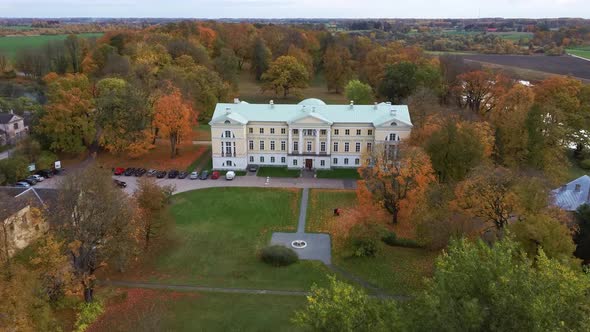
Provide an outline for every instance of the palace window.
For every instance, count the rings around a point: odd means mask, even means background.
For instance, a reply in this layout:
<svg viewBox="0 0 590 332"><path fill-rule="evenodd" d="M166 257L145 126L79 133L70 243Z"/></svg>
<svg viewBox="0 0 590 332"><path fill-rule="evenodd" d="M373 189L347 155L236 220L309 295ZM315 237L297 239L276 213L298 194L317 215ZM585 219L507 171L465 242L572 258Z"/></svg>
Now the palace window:
<svg viewBox="0 0 590 332"><path fill-rule="evenodd" d="M264 156L261 156L260 158L260 162L263 163L264 163Z"/></svg>
<svg viewBox="0 0 590 332"><path fill-rule="evenodd" d="M344 151L347 152L349 152L349 144L350 143L346 142L344 147Z"/></svg>
<svg viewBox="0 0 590 332"><path fill-rule="evenodd" d="M293 133L294 135L298 135L299 134L299 130L297 129L293 129Z"/></svg>
<svg viewBox="0 0 590 332"><path fill-rule="evenodd" d="M286 141L281 141L281 151L285 151L286 149Z"/></svg>
<svg viewBox="0 0 590 332"><path fill-rule="evenodd" d="M360 160L361 159L357 158L355 160L355 165L360 165Z"/></svg>
<svg viewBox="0 0 590 332"><path fill-rule="evenodd" d="M326 135L327 134L327 130L323 129L320 130L320 135Z"/></svg>
<svg viewBox="0 0 590 332"><path fill-rule="evenodd" d="M334 135L339 135L339 129L334 129Z"/></svg>
<svg viewBox="0 0 590 332"><path fill-rule="evenodd" d="M345 130L345 135L350 135L350 130L348 129Z"/></svg>
<svg viewBox="0 0 590 332"><path fill-rule="evenodd" d="M275 150L275 141L271 141L270 144L270 150L273 151Z"/></svg>
<svg viewBox="0 0 590 332"><path fill-rule="evenodd" d="M333 146L333 150L334 152L338 152L338 142L334 142Z"/></svg>
<svg viewBox="0 0 590 332"><path fill-rule="evenodd" d="M349 164L349 159L348 158L344 158L344 164L347 165Z"/></svg>
<svg viewBox="0 0 590 332"><path fill-rule="evenodd" d="M373 134L373 130L369 129L367 134L370 136L374 135Z"/></svg>
<svg viewBox="0 0 590 332"><path fill-rule="evenodd" d="M275 157L271 157L270 160L271 163L275 163Z"/></svg>
<svg viewBox="0 0 590 332"><path fill-rule="evenodd" d="M260 150L264 150L264 141L260 141L259 146Z"/></svg>
<svg viewBox="0 0 590 332"><path fill-rule="evenodd" d="M251 155L249 159L252 164L254 161L254 157L252 156Z"/></svg>
<svg viewBox="0 0 590 332"><path fill-rule="evenodd" d="M254 150L254 143L251 139L249 142L249 150Z"/></svg>
<svg viewBox="0 0 590 332"><path fill-rule="evenodd" d="M337 158L333 158L333 163L334 165L338 164L338 159Z"/></svg>
<svg viewBox="0 0 590 332"><path fill-rule="evenodd" d="M293 141L293 149L294 151L298 151L298 145L299 147L298 141Z"/></svg>
<svg viewBox="0 0 590 332"><path fill-rule="evenodd" d="M320 166L324 167L325 165L325 160L320 160Z"/></svg>
<svg viewBox="0 0 590 332"><path fill-rule="evenodd" d="M281 134L285 134L286 133L286 129L285 128L281 128Z"/></svg>
<svg viewBox="0 0 590 332"><path fill-rule="evenodd" d="M226 166L231 166L229 167L233 166L232 161L231 160L227 160L226 162Z"/></svg>
<svg viewBox="0 0 590 332"><path fill-rule="evenodd" d="M395 141L396 139L396 135L395 133L391 133L390 135L389 133L389 141Z"/></svg>
<svg viewBox="0 0 590 332"><path fill-rule="evenodd" d="M359 136L361 135L361 129L357 129L356 131L356 135Z"/></svg>
<svg viewBox="0 0 590 332"><path fill-rule="evenodd" d="M281 163L285 163L286 159L285 157L281 157Z"/></svg>
<svg viewBox="0 0 590 332"><path fill-rule="evenodd" d="M297 161L295 158L293 161L293 165L296 166L297 166Z"/></svg>
<svg viewBox="0 0 590 332"><path fill-rule="evenodd" d="M322 152L326 152L326 142L321 142L320 145L320 151Z"/></svg>
<svg viewBox="0 0 590 332"><path fill-rule="evenodd" d="M275 128L270 128L270 134L274 134L275 132Z"/></svg>
<svg viewBox="0 0 590 332"><path fill-rule="evenodd" d="M372 151L372 143L368 142L370 143L367 143L367 151L370 152Z"/></svg>
<svg viewBox="0 0 590 332"><path fill-rule="evenodd" d="M253 129L251 126L249 129L249 133L252 134L253 134Z"/></svg>
<svg viewBox="0 0 590 332"><path fill-rule="evenodd" d="M311 152L312 150L312 143L313 142L309 141L307 143L307 152Z"/></svg>
<svg viewBox="0 0 590 332"><path fill-rule="evenodd" d="M355 152L360 152L361 148L361 144L360 142L356 142L355 147Z"/></svg>

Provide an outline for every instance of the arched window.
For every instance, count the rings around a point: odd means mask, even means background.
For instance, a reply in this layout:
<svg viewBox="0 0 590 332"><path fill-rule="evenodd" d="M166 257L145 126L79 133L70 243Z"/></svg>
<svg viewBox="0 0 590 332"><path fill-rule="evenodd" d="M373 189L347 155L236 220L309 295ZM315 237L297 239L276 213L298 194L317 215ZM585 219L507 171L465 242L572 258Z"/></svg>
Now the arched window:
<svg viewBox="0 0 590 332"><path fill-rule="evenodd" d="M230 124L232 123L228 120L227 120L223 123L226 124Z"/></svg>
<svg viewBox="0 0 590 332"><path fill-rule="evenodd" d="M389 125L393 126L397 126L398 124L395 122L393 122Z"/></svg>

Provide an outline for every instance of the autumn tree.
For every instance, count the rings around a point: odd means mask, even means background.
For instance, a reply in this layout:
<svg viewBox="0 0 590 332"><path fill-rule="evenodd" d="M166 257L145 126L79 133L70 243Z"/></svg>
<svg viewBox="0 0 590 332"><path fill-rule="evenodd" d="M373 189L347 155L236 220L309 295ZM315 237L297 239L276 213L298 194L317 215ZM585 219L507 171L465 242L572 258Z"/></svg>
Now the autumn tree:
<svg viewBox="0 0 590 332"><path fill-rule="evenodd" d="M325 76L328 90L340 93L343 89L345 85L351 78L353 74L351 54L347 48L340 46L332 45L327 48L323 59Z"/></svg>
<svg viewBox="0 0 590 332"><path fill-rule="evenodd" d="M502 96L511 85L510 79L501 74L495 74L490 71L476 70L478 71L472 71L462 74L457 77L458 81L455 91L458 97L459 105L463 107L467 107L472 111L479 114L486 115L491 111L496 108Z"/></svg>
<svg viewBox="0 0 590 332"><path fill-rule="evenodd" d="M73 153L79 153L83 151L92 143L96 131L94 119L94 105L90 81L84 74L67 75L59 78L56 74L48 74L44 80L47 85L47 97L48 101L39 122L38 131L48 139L51 150Z"/></svg>
<svg viewBox="0 0 590 332"><path fill-rule="evenodd" d="M557 260L548 258L541 249L535 257L529 257L523 253L517 243L508 237L491 246L481 241L474 243L467 240L457 241L451 245L447 252L436 260L434 276L428 286L408 308L403 315L408 318L408 324L418 331L544 331L554 330L583 331L590 329L589 311L590 301L586 295L590 286L587 275L578 270L573 269Z"/></svg>
<svg viewBox="0 0 590 332"><path fill-rule="evenodd" d="M161 134L169 139L171 146L171 159L177 155L177 144L191 132L191 125L194 123L195 115L191 106L184 99L178 88L171 87L170 92L159 97L154 105L154 120L155 126L159 128Z"/></svg>
<svg viewBox="0 0 590 332"><path fill-rule="evenodd" d="M369 85L362 82L358 80L350 80L347 84L345 88L345 93L348 100L352 100L356 104L370 104L374 99L374 95L372 89Z"/></svg>
<svg viewBox="0 0 590 332"><path fill-rule="evenodd" d="M263 91L271 90L277 95L281 95L285 98L295 89L305 89L308 85L309 75L305 67L292 56L281 56L272 62L268 70L263 74L261 78L264 82Z"/></svg>
<svg viewBox="0 0 590 332"><path fill-rule="evenodd" d="M169 197L175 189L172 187L161 187L152 179L147 178L138 180L138 187L134 194L134 198L138 207L138 217L139 229L141 240L144 244L145 251L149 249L150 245L154 240L165 236L169 229L171 220L167 210L167 206L169 201Z"/></svg>
<svg viewBox="0 0 590 332"><path fill-rule="evenodd" d="M36 249L35 255L31 259L31 264L35 272L38 276L44 291L49 301L55 303L66 295L75 292L77 285L74 284L74 276L69 257L65 255L66 247L65 249L64 241L57 239L51 232L41 238Z"/></svg>
<svg viewBox="0 0 590 332"><path fill-rule="evenodd" d="M498 232L502 231L516 211L516 194L514 193L515 177L510 170L501 167L495 168L488 166L482 166L477 168L462 182L457 185L455 192L456 198L454 204L461 211L473 218L478 218L483 222L492 224L491 228L495 228Z"/></svg>
<svg viewBox="0 0 590 332"><path fill-rule="evenodd" d="M235 87L237 86L237 81L239 70L239 59L234 53L234 51L228 48L224 48L220 51L220 55L214 60L215 68L220 75L222 79L230 83Z"/></svg>
<svg viewBox="0 0 590 332"><path fill-rule="evenodd" d="M263 73L267 71L269 67L272 60L272 54L271 50L267 47L264 38L258 37L255 41L253 51L251 65L251 69L254 73L256 80L260 80Z"/></svg>
<svg viewBox="0 0 590 332"><path fill-rule="evenodd" d="M422 150L416 147L412 147L405 144L397 145L376 146L367 158L369 160L358 169L363 180L358 184L366 187L376 201L386 208L392 215L392 220L394 224L398 223L400 214L404 216L410 216L417 202L421 200L425 193L428 185L434 181L433 170L428 155Z"/></svg>
<svg viewBox="0 0 590 332"><path fill-rule="evenodd" d="M298 325L317 331L351 332L356 331L392 331L401 329L401 311L395 302L388 300L382 301L370 298L367 294L344 282L336 280L334 277L330 277L330 284L328 288L321 288L314 285L311 290L311 294L307 299L307 305L303 310L297 311L293 320Z"/></svg>
<svg viewBox="0 0 590 332"><path fill-rule="evenodd" d="M55 210L49 217L56 225L60 225L61 233L66 243L67 250L76 280L83 290L85 302L92 302L95 285L95 272L110 261L116 259L120 262L134 245L132 238L133 231L132 226L135 218L130 200L126 194L113 185L110 173L96 167L89 167L83 170L76 171L64 178L59 185L59 195L55 206Z"/></svg>
<svg viewBox="0 0 590 332"><path fill-rule="evenodd" d="M458 127L455 121L451 119L446 122L441 129L437 131L430 137L426 143L426 150L429 155L438 178L442 182L448 182L461 181L468 173L472 169L481 163L484 158L484 145L474 128L467 126Z"/></svg>
<svg viewBox="0 0 590 332"><path fill-rule="evenodd" d="M65 39L64 43L70 63L71 68L74 73L79 73L82 69L81 63L84 56L83 52L84 44L82 40L78 36L74 35L70 35Z"/></svg>
<svg viewBox="0 0 590 332"><path fill-rule="evenodd" d="M150 146L149 142L150 136L149 130L151 114L146 96L122 79L116 78L106 78L99 81L96 86L96 110L95 117L97 131L95 141L110 151L115 152L128 152L134 156L147 152Z"/></svg>
<svg viewBox="0 0 590 332"><path fill-rule="evenodd" d="M222 33L223 39L227 46L233 50L238 60L238 68L241 70L245 62L249 60L252 54L251 53L253 43L256 36L256 30L253 25L246 23L239 23L237 24L227 24L223 26Z"/></svg>

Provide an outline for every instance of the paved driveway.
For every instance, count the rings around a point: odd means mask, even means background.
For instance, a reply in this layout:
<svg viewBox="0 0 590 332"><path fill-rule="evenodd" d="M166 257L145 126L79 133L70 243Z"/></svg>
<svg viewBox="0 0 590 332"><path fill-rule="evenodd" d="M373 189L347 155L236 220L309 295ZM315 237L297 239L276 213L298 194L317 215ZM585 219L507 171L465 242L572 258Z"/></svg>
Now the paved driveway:
<svg viewBox="0 0 590 332"><path fill-rule="evenodd" d="M267 178L252 176L237 176L234 180L228 181L222 178L215 180L199 180L179 179L155 179L157 184L164 185L173 184L176 189L174 193L179 193L193 190L216 187L260 187L283 188L307 188L330 189L356 189L356 181L352 180L328 179L300 178L270 178L267 183ZM127 188L124 190L131 195L137 187L137 182L138 178L131 176L113 176L113 178L123 181L127 183ZM57 176L37 184L35 188L56 188L62 176Z"/></svg>

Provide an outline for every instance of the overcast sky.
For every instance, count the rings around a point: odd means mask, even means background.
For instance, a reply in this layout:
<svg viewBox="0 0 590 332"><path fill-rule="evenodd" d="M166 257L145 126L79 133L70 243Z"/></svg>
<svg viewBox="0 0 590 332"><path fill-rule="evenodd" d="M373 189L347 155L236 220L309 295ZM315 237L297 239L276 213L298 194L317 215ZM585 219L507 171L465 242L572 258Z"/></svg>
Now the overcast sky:
<svg viewBox="0 0 590 332"><path fill-rule="evenodd" d="M577 17L590 18L590 0L191 0L0 0L0 17L175 17L198 18L362 18L429 18L526 17L534 18L545 17Z"/></svg>

